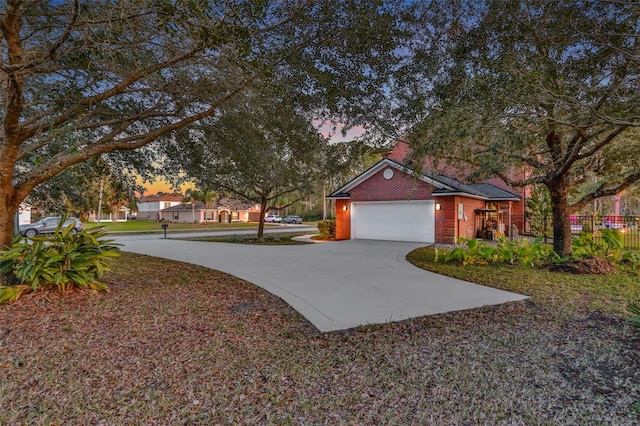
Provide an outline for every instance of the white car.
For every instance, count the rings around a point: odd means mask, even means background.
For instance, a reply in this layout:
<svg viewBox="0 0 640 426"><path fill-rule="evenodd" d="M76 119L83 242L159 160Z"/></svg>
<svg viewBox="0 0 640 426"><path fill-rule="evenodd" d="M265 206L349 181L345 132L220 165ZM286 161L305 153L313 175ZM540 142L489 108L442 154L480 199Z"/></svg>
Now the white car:
<svg viewBox="0 0 640 426"><path fill-rule="evenodd" d="M279 215L270 214L270 215L265 216L265 222L268 223L282 223L283 220L281 216Z"/></svg>

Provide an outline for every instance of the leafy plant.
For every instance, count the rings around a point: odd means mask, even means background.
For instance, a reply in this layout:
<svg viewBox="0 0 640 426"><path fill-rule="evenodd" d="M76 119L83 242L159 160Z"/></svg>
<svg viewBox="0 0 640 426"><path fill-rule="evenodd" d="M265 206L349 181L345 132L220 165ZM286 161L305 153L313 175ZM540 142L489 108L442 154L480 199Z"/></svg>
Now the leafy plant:
<svg viewBox="0 0 640 426"><path fill-rule="evenodd" d="M466 245L466 247L458 247L449 252L445 257L445 261L451 261L465 265L470 264L483 264L504 263L521 265L525 267L532 267L553 260L557 257L550 246L541 243L541 237L530 243L528 239L518 240L509 240L503 236L497 238L497 245L489 245L488 243L474 239L468 239L460 238L459 242Z"/></svg>
<svg viewBox="0 0 640 426"><path fill-rule="evenodd" d="M595 239L592 233L582 232L572 242L574 257L601 256L616 261L620 261L622 256L621 252L624 248L624 237L618 229L600 229L601 239Z"/></svg>
<svg viewBox="0 0 640 426"><path fill-rule="evenodd" d="M460 263L464 266L468 264L474 262L469 262L469 258L470 258L468 249L463 247L457 247L447 253L444 259L448 262L451 261L451 262Z"/></svg>
<svg viewBox="0 0 640 426"><path fill-rule="evenodd" d="M13 273L20 284L16 286L0 286L0 302L15 300L26 291L34 291L52 289L64 291L74 287L107 292L108 287L98 279L108 270L111 260L119 256L119 250L112 240L100 239L106 235L102 227L94 228L73 234L73 224L62 229L62 220L53 234L49 237L39 236L29 239L17 236L9 250L0 252L0 273Z"/></svg>
<svg viewBox="0 0 640 426"><path fill-rule="evenodd" d="M629 252L625 252L621 257L621 260L623 264L628 265L634 270L638 268L640 265L640 255L636 253L628 251Z"/></svg>
<svg viewBox="0 0 640 426"><path fill-rule="evenodd" d="M603 229L600 231L602 239L605 244L605 251L614 250L622 250L624 247L624 237L622 233L617 229Z"/></svg>
<svg viewBox="0 0 640 426"><path fill-rule="evenodd" d="M335 219L329 219L325 220L319 220L317 226L319 231L322 238L335 238L336 223Z"/></svg>
<svg viewBox="0 0 640 426"><path fill-rule="evenodd" d="M591 233L581 232L578 236L573 238L572 245L572 255L575 257L594 256L600 249L600 245Z"/></svg>
<svg viewBox="0 0 640 426"><path fill-rule="evenodd" d="M552 214L551 199L549 191L545 186L539 186L534 188L531 194L531 197L526 200L527 211L526 212L530 222L530 229L533 236L550 237L553 235L552 228Z"/></svg>

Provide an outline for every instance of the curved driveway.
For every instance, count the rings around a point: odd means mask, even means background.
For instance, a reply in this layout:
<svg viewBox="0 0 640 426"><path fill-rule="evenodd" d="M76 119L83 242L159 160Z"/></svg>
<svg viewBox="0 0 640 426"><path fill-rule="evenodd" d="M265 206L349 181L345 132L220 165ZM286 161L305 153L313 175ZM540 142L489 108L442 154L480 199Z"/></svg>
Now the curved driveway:
<svg viewBox="0 0 640 426"><path fill-rule="evenodd" d="M387 322L526 299L526 296L482 286L422 270L408 263L405 258L408 252L425 244L381 241L352 240L319 244L278 246L260 246L224 243L214 243L131 236L117 240L124 245L123 250L191 263L222 271L253 283L278 296L299 312L322 332L346 329L362 325Z"/></svg>

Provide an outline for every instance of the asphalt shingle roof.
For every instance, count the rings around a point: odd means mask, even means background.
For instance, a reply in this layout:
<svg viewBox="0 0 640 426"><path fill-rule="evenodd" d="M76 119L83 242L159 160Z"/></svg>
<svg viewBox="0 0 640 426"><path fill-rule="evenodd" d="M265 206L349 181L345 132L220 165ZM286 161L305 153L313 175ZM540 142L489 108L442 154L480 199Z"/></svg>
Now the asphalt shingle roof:
<svg viewBox="0 0 640 426"><path fill-rule="evenodd" d="M456 179L449 177L430 171L423 171L420 178L426 178L438 188L433 191L433 195L458 194L482 198L489 200L520 200L519 196L513 193L486 182L473 184L469 183L464 183ZM403 164L391 159L383 159L378 163L359 175L348 183L329 195L328 198L348 198L350 189L360 184L359 180L365 178L366 174L371 173L378 169L385 164L393 166L405 172L412 173Z"/></svg>
<svg viewBox="0 0 640 426"><path fill-rule="evenodd" d="M214 202L206 209L215 210L222 208L228 209L234 211L241 211L250 209L258 203L247 202L240 200L225 198L214 200ZM182 206L182 204L163 209L163 211L192 211L192 203L188 202ZM205 210L205 204L200 201L196 201L194 208L194 210Z"/></svg>

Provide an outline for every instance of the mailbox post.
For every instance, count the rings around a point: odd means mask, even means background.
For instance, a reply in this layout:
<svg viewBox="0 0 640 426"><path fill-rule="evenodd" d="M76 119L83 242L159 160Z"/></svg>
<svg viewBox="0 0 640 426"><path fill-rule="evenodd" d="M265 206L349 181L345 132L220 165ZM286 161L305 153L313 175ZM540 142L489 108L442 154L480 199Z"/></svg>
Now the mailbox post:
<svg viewBox="0 0 640 426"><path fill-rule="evenodd" d="M168 224L164 223L161 225L164 231L164 239L167 239L167 232Z"/></svg>

